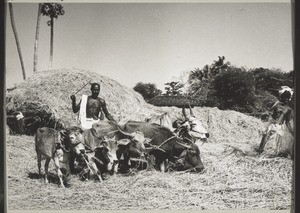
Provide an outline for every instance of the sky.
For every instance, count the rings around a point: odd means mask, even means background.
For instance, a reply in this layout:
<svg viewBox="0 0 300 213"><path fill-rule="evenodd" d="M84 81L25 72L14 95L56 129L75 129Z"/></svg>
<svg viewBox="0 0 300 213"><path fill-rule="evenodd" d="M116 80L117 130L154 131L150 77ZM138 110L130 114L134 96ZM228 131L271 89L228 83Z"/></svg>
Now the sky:
<svg viewBox="0 0 300 213"><path fill-rule="evenodd" d="M229 61L232 65L245 67L249 69L261 67L268 68L278 68L284 71L293 70L292 31L291 3L63 3L65 14L57 19L54 24L54 50L53 69L68 68L74 68L92 71L115 80L124 85L131 88L139 82L148 83L155 83L158 88L163 90L165 83L178 79L185 73L198 67L203 68L206 64L210 64L220 56L225 56L225 61ZM29 78L33 73L33 53L38 4L34 3L14 3L13 5L16 25L22 52L26 73ZM6 30L6 87L10 87L17 83L22 81L22 72L9 16L9 11L7 11ZM47 70L49 65L50 29L47 25L48 17L42 16L39 40L38 70Z"/></svg>

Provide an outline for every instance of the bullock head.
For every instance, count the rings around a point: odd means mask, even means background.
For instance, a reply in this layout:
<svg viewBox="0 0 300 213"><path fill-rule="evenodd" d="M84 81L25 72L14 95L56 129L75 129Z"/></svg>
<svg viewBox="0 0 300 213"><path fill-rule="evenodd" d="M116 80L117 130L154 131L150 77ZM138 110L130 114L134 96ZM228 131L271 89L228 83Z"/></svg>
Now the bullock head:
<svg viewBox="0 0 300 213"><path fill-rule="evenodd" d="M198 172L202 172L204 168L203 164L201 160L199 147L195 144L194 143L186 144L179 142L177 142L179 145L184 147L185 148L184 150L177 159L175 163L175 166L177 170L187 170L191 169L191 171Z"/></svg>
<svg viewBox="0 0 300 213"><path fill-rule="evenodd" d="M105 136L104 137L99 146L94 150L96 159L98 159L103 163L102 167L103 169L103 166L106 166L105 170L112 172L117 161L116 153L117 147L117 142L115 136L111 137Z"/></svg>
<svg viewBox="0 0 300 213"><path fill-rule="evenodd" d="M141 164L145 166L139 167L144 158L144 154L146 150L145 145L145 143L148 143L150 139L145 138L143 133L138 130L136 130L132 133L128 133L120 129L119 128L120 133L121 133L126 137L116 142L118 147L116 153L118 159L119 165L119 171L122 172L127 172L130 167L134 167L136 168L143 169L147 167L145 164ZM136 165L134 164L136 163L130 162L134 159L137 160Z"/></svg>
<svg viewBox="0 0 300 213"><path fill-rule="evenodd" d="M72 151L73 152L77 154L84 153L85 147L83 143L83 134L82 136L83 131L81 128L77 127L70 127L72 128L61 130L59 132L59 139L61 143L63 149Z"/></svg>
<svg viewBox="0 0 300 213"><path fill-rule="evenodd" d="M128 133L124 131L119 128L118 127L119 132L123 134L124 136L128 137L128 144L121 143L119 142L118 146L125 145L130 145L130 146L132 150L136 150L136 152L141 154L141 156L144 151L145 153L145 143L148 143L149 141L150 140L146 139L144 135L141 131L137 130L132 133Z"/></svg>
<svg viewBox="0 0 300 213"><path fill-rule="evenodd" d="M66 133L67 133L69 139L71 144L74 144L83 143L83 134L82 136L83 130L81 128L77 127L72 127L68 129Z"/></svg>
<svg viewBox="0 0 300 213"><path fill-rule="evenodd" d="M208 137L209 139L209 134L200 121L193 116L188 116L186 121L184 122L181 121L181 120L177 122L176 121L172 124L178 128L179 136L189 138L195 141L199 140L206 141Z"/></svg>
<svg viewBox="0 0 300 213"><path fill-rule="evenodd" d="M93 151L95 152L94 156L96 160L95 161L96 164L99 170L104 171L111 171L113 167L113 163L110 158L110 153L109 149L105 146L99 146Z"/></svg>

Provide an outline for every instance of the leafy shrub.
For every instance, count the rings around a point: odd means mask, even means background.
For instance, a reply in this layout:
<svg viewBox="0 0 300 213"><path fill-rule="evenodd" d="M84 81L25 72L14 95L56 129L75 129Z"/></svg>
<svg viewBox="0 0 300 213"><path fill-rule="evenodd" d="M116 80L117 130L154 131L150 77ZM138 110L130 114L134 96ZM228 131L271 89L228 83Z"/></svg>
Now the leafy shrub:
<svg viewBox="0 0 300 213"><path fill-rule="evenodd" d="M276 96L278 95L278 89L282 86L284 85L293 88L293 81L294 73L293 71L289 72L282 72L281 70L277 69L272 69L274 70L267 69L260 67L261 68L257 68L250 71L253 76L255 80L255 86L257 90L267 91Z"/></svg>
<svg viewBox="0 0 300 213"><path fill-rule="evenodd" d="M161 90L157 89L156 85L152 83L144 83L140 82L136 84L133 89L137 92L141 94L145 100L149 100L155 97L156 96L161 94L162 92Z"/></svg>
<svg viewBox="0 0 300 213"><path fill-rule="evenodd" d="M222 72L216 76L212 83L212 88L213 90L212 95L218 99L218 107L221 109L234 109L238 111L251 112L254 110L254 105L255 95L254 97L255 88L254 79L250 72L246 72L243 68L230 67L226 72Z"/></svg>

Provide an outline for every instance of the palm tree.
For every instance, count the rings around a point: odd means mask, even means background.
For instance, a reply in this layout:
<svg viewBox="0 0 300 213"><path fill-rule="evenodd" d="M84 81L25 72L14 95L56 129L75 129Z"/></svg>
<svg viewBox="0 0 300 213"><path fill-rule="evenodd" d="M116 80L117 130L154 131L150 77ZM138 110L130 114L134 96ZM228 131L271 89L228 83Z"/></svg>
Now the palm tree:
<svg viewBox="0 0 300 213"><path fill-rule="evenodd" d="M39 3L38 10L37 20L36 31L35 38L34 51L33 68L33 73L36 73L37 71L38 55L38 49L39 35L40 23L41 11L42 5L43 4Z"/></svg>
<svg viewBox="0 0 300 213"><path fill-rule="evenodd" d="M26 75L24 65L21 51L21 47L19 41L17 32L14 19L13 7L12 3L9 3L9 7L11 23L13 31L15 38L16 43L19 57L20 59L22 71L24 81L26 79Z"/></svg>
<svg viewBox="0 0 300 213"><path fill-rule="evenodd" d="M41 13L47 16L51 19L46 23L51 27L50 32L50 52L49 67L52 68L53 56L53 43L54 25L54 18L56 18L57 19L59 15L64 15L65 12L62 5L57 3L44 3L42 4Z"/></svg>

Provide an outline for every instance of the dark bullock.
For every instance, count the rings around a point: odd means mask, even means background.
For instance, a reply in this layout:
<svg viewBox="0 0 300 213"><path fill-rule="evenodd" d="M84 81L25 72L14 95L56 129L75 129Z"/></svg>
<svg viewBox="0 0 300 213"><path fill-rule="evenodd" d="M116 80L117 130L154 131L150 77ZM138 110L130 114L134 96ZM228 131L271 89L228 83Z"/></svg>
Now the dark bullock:
<svg viewBox="0 0 300 213"><path fill-rule="evenodd" d="M110 149L106 146L107 140L103 140L96 137L92 135L90 130L83 130L78 127L72 127L67 130L71 142L73 138L80 138L82 145L79 153L72 153L69 164L71 173L75 173L76 167L82 172L82 176L86 176L86 174L91 172L98 177L99 180L102 181L104 172L110 172L113 168L113 162L111 159Z"/></svg>
<svg viewBox="0 0 300 213"><path fill-rule="evenodd" d="M198 146L190 140L180 138L174 135L168 128L155 124L145 122L133 121L128 121L124 126L124 130L128 132L132 132L138 129L140 131L148 138L151 138L151 140L146 147L148 147L150 155L155 157L155 165L159 166L161 171L163 172L165 171L164 162L168 160L176 165L181 165L177 167L178 170L182 170L193 169L197 172L201 172L204 168L200 156L200 152Z"/></svg>
<svg viewBox="0 0 300 213"><path fill-rule="evenodd" d="M24 116L22 112L17 111L12 114L7 116L7 125L9 126L11 134L19 134L34 135L34 134L39 127L41 123L41 119L37 116Z"/></svg>
<svg viewBox="0 0 300 213"><path fill-rule="evenodd" d="M138 159L143 157L145 149L144 143L149 142L149 139L145 138L143 133L139 131L133 131L130 133L123 131L121 127L115 123L110 121L100 121L92 125L92 129L86 130L84 133L85 143L87 147L91 147L92 150L100 145L98 144L102 144L108 148L110 155L111 160L117 164L122 160L124 162L128 162L132 158ZM114 165L115 171L116 172L118 168L118 165Z"/></svg>

